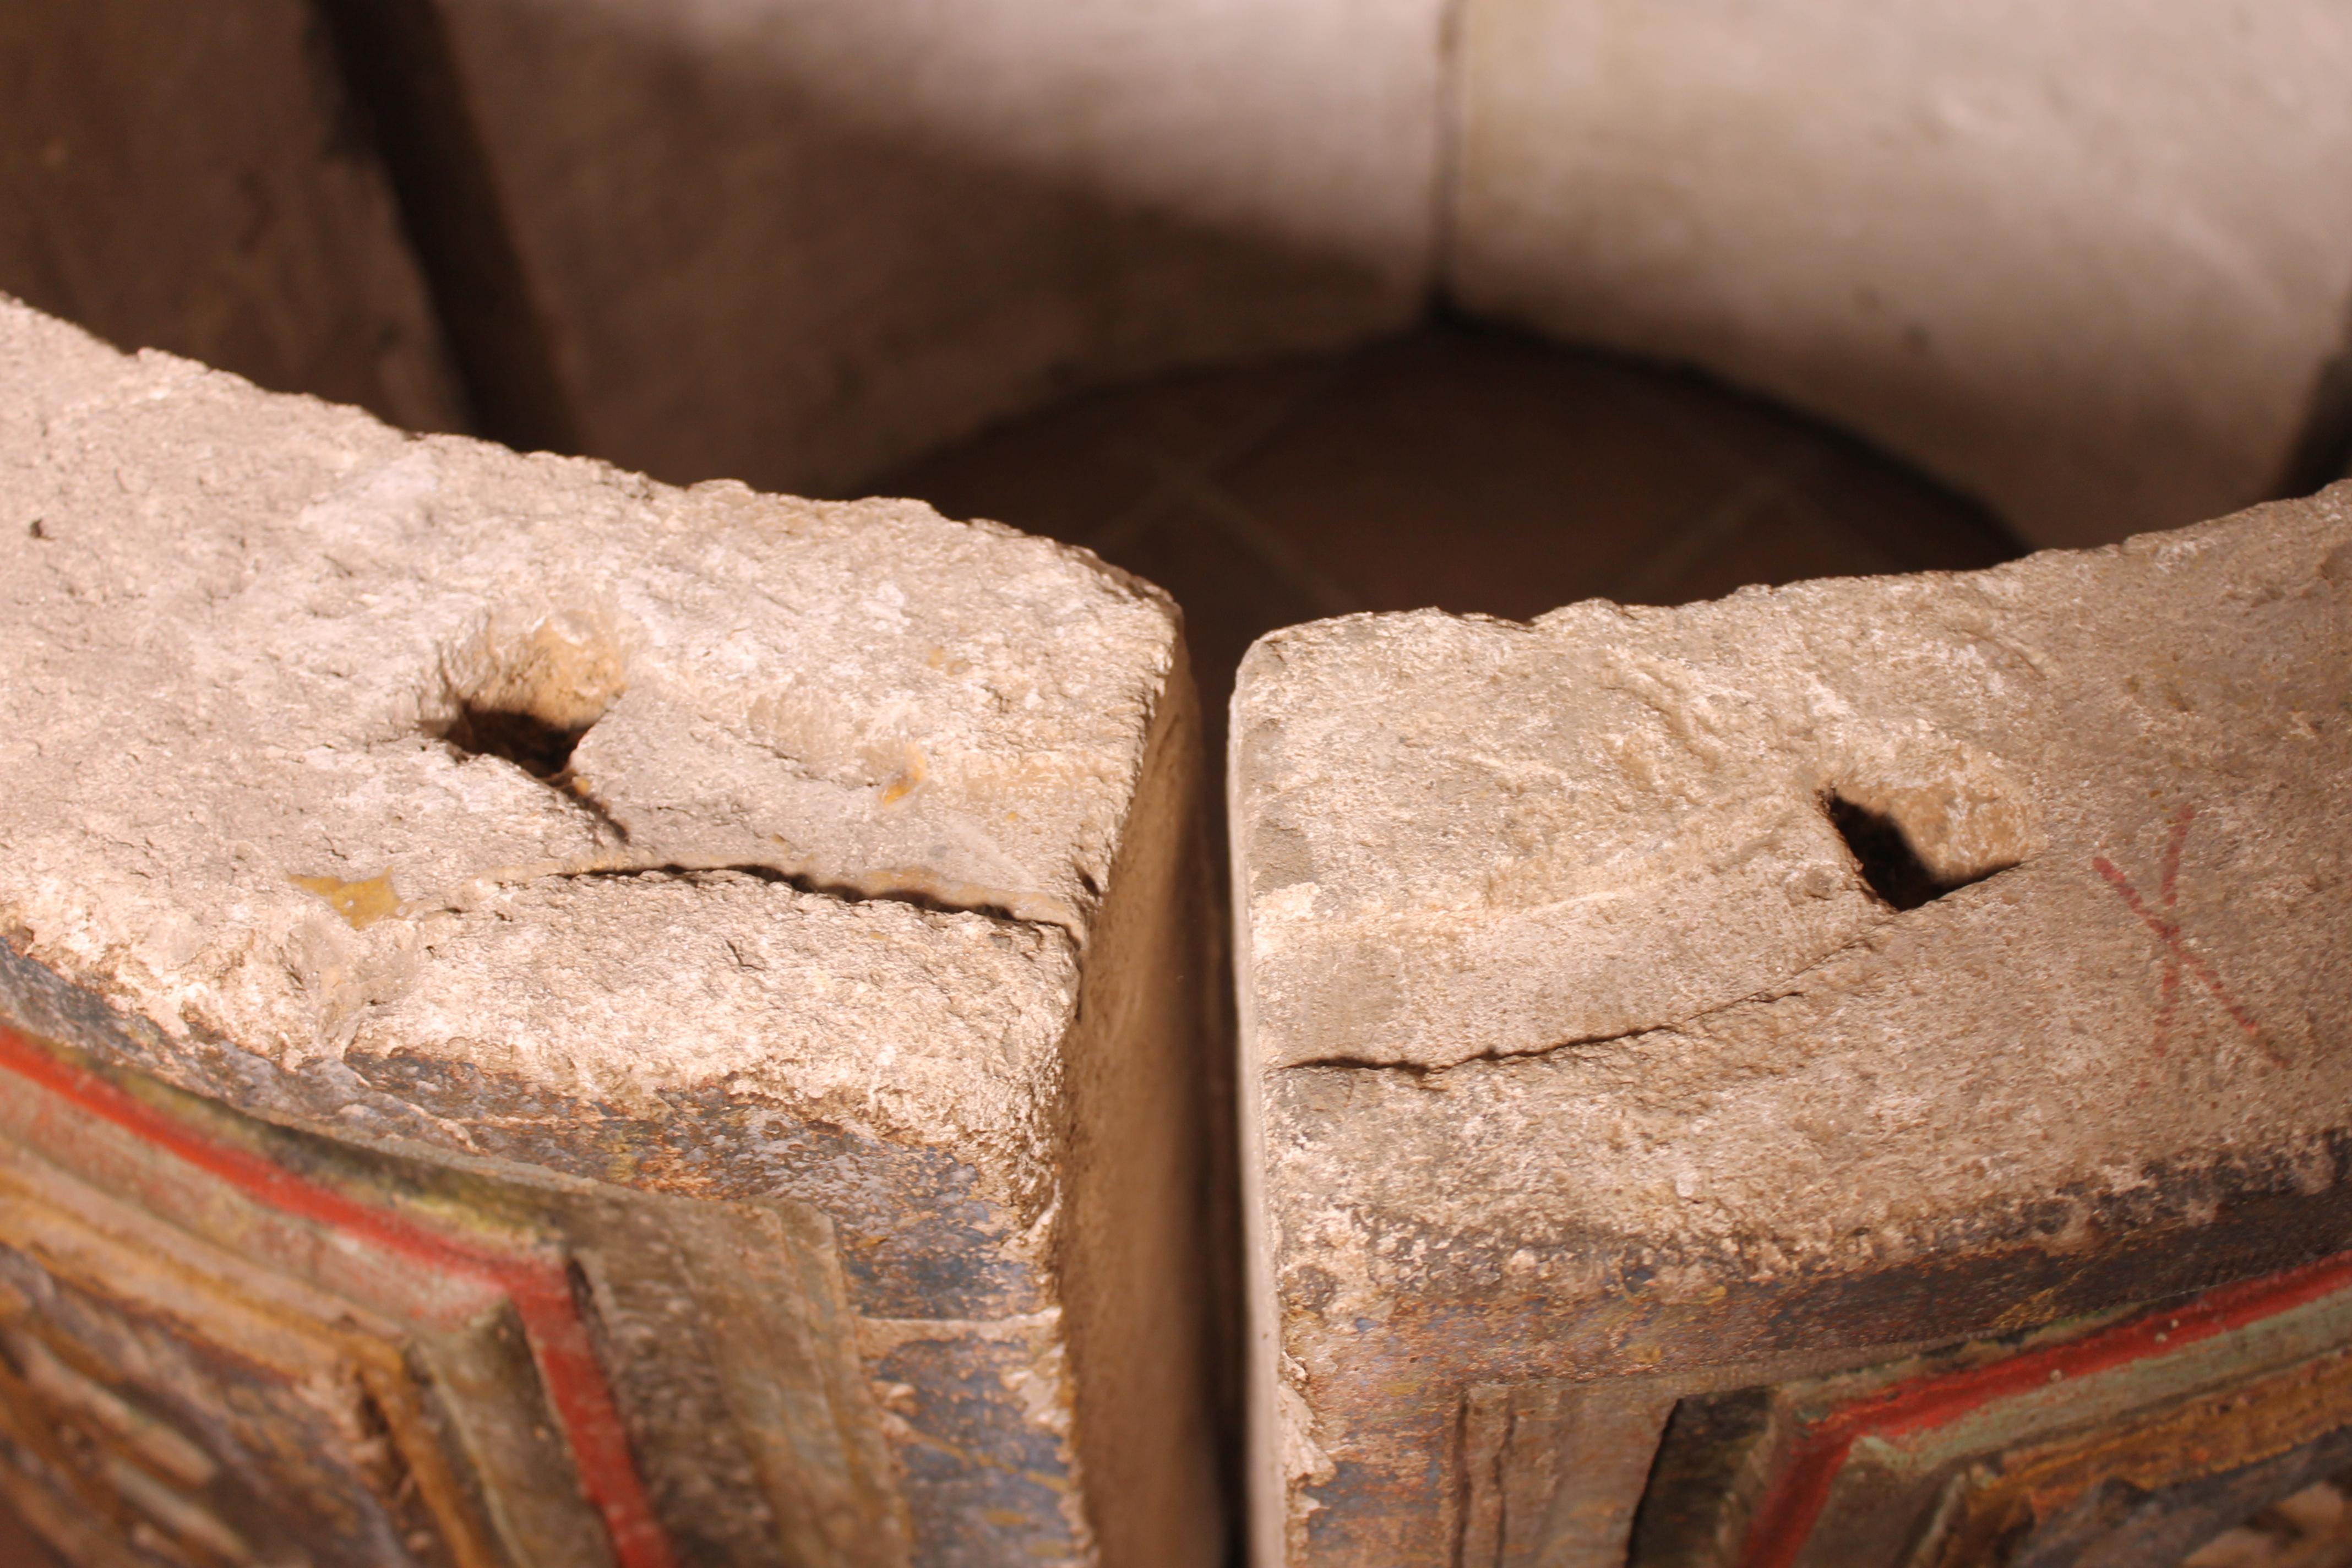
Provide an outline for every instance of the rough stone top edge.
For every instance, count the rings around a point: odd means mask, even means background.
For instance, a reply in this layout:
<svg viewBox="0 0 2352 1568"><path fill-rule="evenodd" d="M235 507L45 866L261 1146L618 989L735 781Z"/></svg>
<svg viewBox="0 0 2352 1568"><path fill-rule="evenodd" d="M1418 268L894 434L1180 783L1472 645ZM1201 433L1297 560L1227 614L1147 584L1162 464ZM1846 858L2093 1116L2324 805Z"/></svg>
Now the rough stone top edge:
<svg viewBox="0 0 2352 1568"><path fill-rule="evenodd" d="M1532 1237L1565 1228L1642 1237L1780 1235L2156 1180L2156 1170L2321 1147L2352 1101L2352 908L2340 895L2352 882L2352 485L2085 552L2049 552L1979 574L1811 582L1671 610L1577 605L1528 625L1424 613L1322 622L1273 635L1246 661L1234 700L1232 801L1250 1058L1265 1073L1272 1190L1307 1215L1359 1204ZM1865 868L1872 817L1909 843L1916 907L1893 908Z"/></svg>
<svg viewBox="0 0 2352 1568"><path fill-rule="evenodd" d="M176 1037L226 1041L289 1067L323 1053L417 1053L609 1100L725 1079L891 1136L971 1144L1034 1138L1085 939L1132 804L1156 708L1177 665L1178 615L1161 594L1076 550L898 500L814 503L718 482L679 490L593 462L392 430L358 411L257 390L236 377L152 351L129 356L13 301L0 302L0 928L20 952Z"/></svg>

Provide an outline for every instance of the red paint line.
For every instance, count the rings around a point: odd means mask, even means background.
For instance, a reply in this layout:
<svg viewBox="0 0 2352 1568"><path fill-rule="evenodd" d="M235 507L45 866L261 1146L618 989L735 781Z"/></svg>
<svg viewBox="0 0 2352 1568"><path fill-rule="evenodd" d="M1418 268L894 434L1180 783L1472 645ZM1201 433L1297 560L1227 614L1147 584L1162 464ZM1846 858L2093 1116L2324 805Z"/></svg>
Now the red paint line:
<svg viewBox="0 0 2352 1568"><path fill-rule="evenodd" d="M602 1517L622 1568L676 1568L675 1553L646 1496L614 1397L562 1265L477 1248L310 1182L248 1151L217 1144L100 1076L61 1061L16 1031L0 1024L0 1066L284 1213L359 1235L429 1268L492 1285L513 1301L551 1404L573 1450L585 1492Z"/></svg>
<svg viewBox="0 0 2352 1568"><path fill-rule="evenodd" d="M2155 1054L2160 1058L2166 1056L2170 1031L2179 1011L2181 966L2175 961L2167 964L2162 979L2154 1047Z"/></svg>
<svg viewBox="0 0 2352 1568"><path fill-rule="evenodd" d="M2203 958L2187 947L2177 915L2179 874L2189 830L2196 814L2193 805L2184 805L2174 814L2159 872L2159 902L2164 914L2154 912L2130 880L2106 857L2095 857L2092 863L2134 912L2138 915L2167 949L2167 963L2157 1040L2158 1054L2163 1054L2165 1038L2173 1018L2180 970L2187 966L2247 1034L2260 1042L2259 1028ZM2265 1045L2266 1052L2282 1066L2284 1058Z"/></svg>
<svg viewBox="0 0 2352 1568"><path fill-rule="evenodd" d="M2187 965L2247 1034L2259 1037L2258 1026L2226 989L2217 974L2202 958L2186 946L2179 925L2150 910L2136 888L2113 863L2104 857L2094 857L2093 866L2113 887L2131 910L2139 916L2168 950L2172 963Z"/></svg>
<svg viewBox="0 0 2352 1568"><path fill-rule="evenodd" d="M2211 1290L2178 1308L2156 1311L2076 1341L2052 1345L1989 1364L1916 1380L1842 1405L1810 1425L1756 1514L1742 1559L1745 1568L1789 1568L1805 1544L1855 1443L1865 1436L1901 1437L1935 1430L1992 1402L2068 1379L2094 1374L2185 1347L2352 1287L2352 1252L2273 1276Z"/></svg>
<svg viewBox="0 0 2352 1568"><path fill-rule="evenodd" d="M2220 975L2180 939L2180 927L2147 908L2147 901L2106 856L2091 856L2091 868L2107 879L2131 912L2139 916L2165 946L2174 963L2188 963L2188 968L2229 1012L2241 1029L2257 1036L2252 1019L2222 985Z"/></svg>
<svg viewBox="0 0 2352 1568"><path fill-rule="evenodd" d="M2177 908L2178 879L2189 827L2194 816L2194 806L2184 805L2176 812L2160 873L2159 896L2164 908L2168 913Z"/></svg>

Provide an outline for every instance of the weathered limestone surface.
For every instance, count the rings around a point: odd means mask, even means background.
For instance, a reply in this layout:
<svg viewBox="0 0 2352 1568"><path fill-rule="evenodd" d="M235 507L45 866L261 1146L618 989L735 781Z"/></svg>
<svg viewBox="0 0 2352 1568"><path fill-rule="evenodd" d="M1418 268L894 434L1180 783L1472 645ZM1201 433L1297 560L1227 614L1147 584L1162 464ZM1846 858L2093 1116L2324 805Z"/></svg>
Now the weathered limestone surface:
<svg viewBox="0 0 2352 1568"><path fill-rule="evenodd" d="M2252 1274L2352 1243L2343 1176L2352 1067L2352 484L2312 499L2083 553L2047 553L1979 574L1809 583L1669 611L1582 603L1526 625L1430 613L1344 618L1272 634L1249 656L1234 701L1232 792L1257 1341L1258 1541L1265 1563L1433 1562L1495 1524L1475 1515L1479 1431L1555 1431L1581 1478L1554 1499L1589 1552L1541 1561L1613 1563L1664 1413L1679 1392L1759 1382L1759 1368L1884 1359L1894 1346L2006 1330ZM1836 799L1893 821L1941 894L1899 911L1875 894L1826 804Z"/></svg>
<svg viewBox="0 0 2352 1568"><path fill-rule="evenodd" d="M445 13L589 448L668 479L739 476L775 489L839 490L919 450L1082 384L1240 355L1328 347L1402 324L1419 308L1433 262L1438 212L1440 0L1202 0L1043 7L1017 0L943 7L908 0L434 0Z"/></svg>
<svg viewBox="0 0 2352 1568"><path fill-rule="evenodd" d="M598 465L404 433L155 353L127 358L13 302L0 309L0 1016L251 1110L349 1138L435 1149L692 1197L789 1197L829 1216L922 1563L1206 1562L1217 1535L1207 1476L1194 1225L1202 983L1194 789L1198 734L1174 610L1154 591L1074 551L897 501L822 506L715 484L680 492Z"/></svg>
<svg viewBox="0 0 2352 1568"><path fill-rule="evenodd" d="M465 423L454 376L384 178L322 44L316 17L301 0L208 0L205 5L160 6L133 0L34 0L0 8L0 93L10 107L0 127L0 287L127 347L156 347L205 360L271 387L358 404L408 429L449 430Z"/></svg>
<svg viewBox="0 0 2352 1568"><path fill-rule="evenodd" d="M1571 338L1685 359L1847 423L1983 497L2037 543L2079 546L2210 517L2275 494L2352 416L2352 13L2327 0L2237 9L2105 3L2049 7L2007 0L1880 6L1843 0L1628 5L1599 0L1472 0L1464 12L1459 169L1447 274L1464 305Z"/></svg>

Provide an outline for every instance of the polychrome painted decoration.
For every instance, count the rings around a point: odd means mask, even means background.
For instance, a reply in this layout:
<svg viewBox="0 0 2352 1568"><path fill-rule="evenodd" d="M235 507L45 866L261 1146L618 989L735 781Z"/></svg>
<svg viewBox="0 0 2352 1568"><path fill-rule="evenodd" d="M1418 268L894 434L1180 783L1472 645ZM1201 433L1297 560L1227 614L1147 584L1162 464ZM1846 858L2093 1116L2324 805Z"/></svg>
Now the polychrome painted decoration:
<svg viewBox="0 0 2352 1568"><path fill-rule="evenodd" d="M780 1537L808 1564L903 1563L907 1534L846 1310L831 1226L820 1215L791 1204L691 1202L406 1159L262 1123L0 1026L0 1493L81 1563L307 1563L316 1568L655 1568L771 1562Z"/></svg>
<svg viewBox="0 0 2352 1568"><path fill-rule="evenodd" d="M2211 1291L2183 1303L2062 1324L2015 1341L1983 1342L1855 1372L1683 1399L1675 1409L1633 1531L1633 1568L2168 1568L2263 1509L2352 1466L2352 1257L2336 1257L2286 1273Z"/></svg>

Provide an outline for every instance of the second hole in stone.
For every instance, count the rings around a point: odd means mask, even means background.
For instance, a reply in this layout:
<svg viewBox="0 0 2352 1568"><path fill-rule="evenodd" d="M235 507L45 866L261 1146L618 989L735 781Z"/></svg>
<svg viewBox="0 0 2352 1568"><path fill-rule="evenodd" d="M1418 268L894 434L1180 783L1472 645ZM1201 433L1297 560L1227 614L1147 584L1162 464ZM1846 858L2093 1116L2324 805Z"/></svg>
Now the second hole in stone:
<svg viewBox="0 0 2352 1568"><path fill-rule="evenodd" d="M1889 816L1832 794L1823 802L1831 820L1853 855L1869 889L1880 899L1898 910L1916 909L1965 883L1940 880L1923 861L1899 826Z"/></svg>

